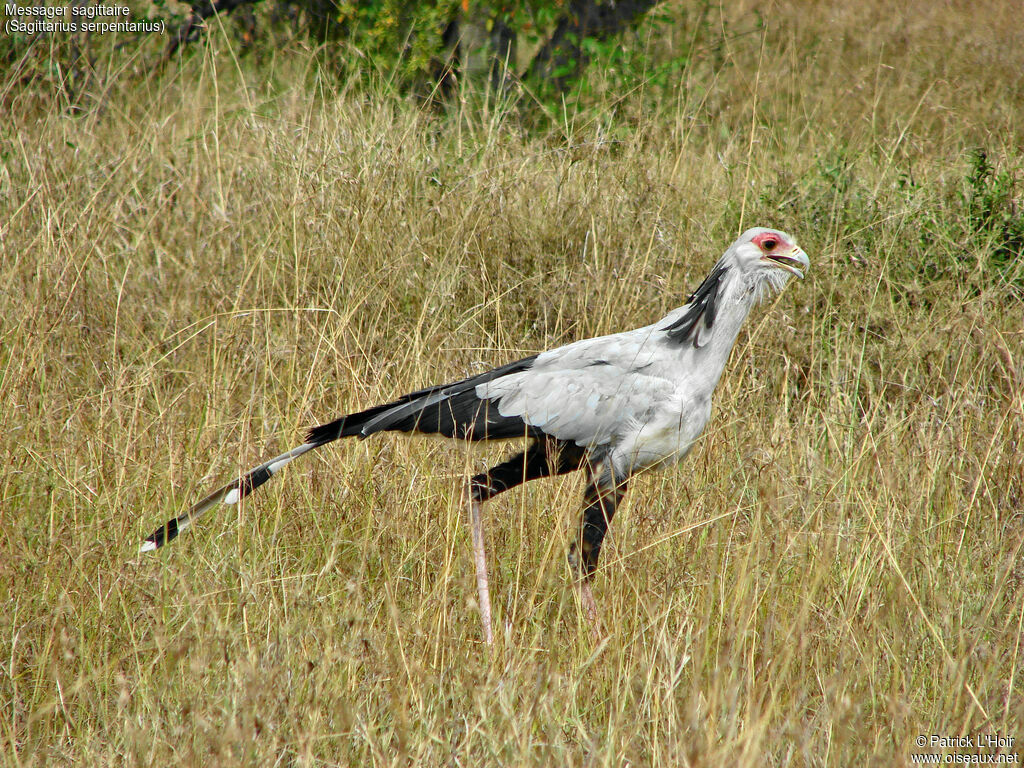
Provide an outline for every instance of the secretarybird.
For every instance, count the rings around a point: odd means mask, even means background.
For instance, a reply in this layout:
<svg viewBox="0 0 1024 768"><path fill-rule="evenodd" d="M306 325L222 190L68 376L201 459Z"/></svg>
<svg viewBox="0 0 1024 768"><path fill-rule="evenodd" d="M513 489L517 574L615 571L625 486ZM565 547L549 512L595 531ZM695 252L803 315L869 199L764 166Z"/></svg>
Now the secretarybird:
<svg viewBox="0 0 1024 768"><path fill-rule="evenodd" d="M204 498L183 514L156 529L142 544L142 552L155 549L170 541L217 503L237 504L298 456L345 436L365 437L387 431L426 433L472 441L523 438L532 440L524 451L468 480L467 497L484 639L492 643L491 611L480 504L519 483L586 468L589 474L580 526L569 555L580 574L581 599L590 621L596 624L596 607L590 585L605 534L632 474L686 456L709 420L713 394L742 324L753 306L810 265L807 256L790 235L775 229L756 228L745 231L727 250L686 303L651 325L610 335L577 341L450 384L429 387L310 429L303 444L260 465Z"/></svg>

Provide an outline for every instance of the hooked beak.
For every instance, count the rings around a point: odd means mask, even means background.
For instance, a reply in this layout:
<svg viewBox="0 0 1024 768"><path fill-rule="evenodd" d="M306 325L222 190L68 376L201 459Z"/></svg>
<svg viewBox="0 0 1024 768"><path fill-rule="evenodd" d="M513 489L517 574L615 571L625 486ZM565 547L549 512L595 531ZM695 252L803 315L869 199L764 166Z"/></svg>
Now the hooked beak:
<svg viewBox="0 0 1024 768"><path fill-rule="evenodd" d="M801 248L795 246L787 252L766 254L763 258L773 263L773 265L783 268L800 278L804 277L803 270L809 269L809 260L806 254Z"/></svg>

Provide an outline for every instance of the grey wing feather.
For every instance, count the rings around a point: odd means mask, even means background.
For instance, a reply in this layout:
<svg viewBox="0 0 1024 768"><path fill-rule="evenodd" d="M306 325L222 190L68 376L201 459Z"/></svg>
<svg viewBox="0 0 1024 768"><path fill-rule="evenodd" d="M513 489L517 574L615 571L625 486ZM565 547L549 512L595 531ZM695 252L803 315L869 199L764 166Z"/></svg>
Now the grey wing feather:
<svg viewBox="0 0 1024 768"><path fill-rule="evenodd" d="M479 397L497 401L499 413L504 416L516 416L547 434L585 447L605 445L649 419L652 410L672 394L676 385L667 378L652 374L660 368L654 364L663 352L659 345L651 343L651 327L621 334L586 340L541 354L531 369L478 385L475 391Z"/></svg>

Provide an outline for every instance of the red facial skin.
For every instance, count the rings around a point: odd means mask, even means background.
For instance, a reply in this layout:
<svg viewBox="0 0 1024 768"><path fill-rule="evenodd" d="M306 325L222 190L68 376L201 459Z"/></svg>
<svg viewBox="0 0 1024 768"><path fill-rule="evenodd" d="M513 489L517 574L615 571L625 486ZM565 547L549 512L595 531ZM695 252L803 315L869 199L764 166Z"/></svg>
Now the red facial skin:
<svg viewBox="0 0 1024 768"><path fill-rule="evenodd" d="M778 233L770 232L767 232L756 235L751 241L766 253L776 250L781 245L786 244L786 242ZM774 241L773 247L766 247L765 243Z"/></svg>

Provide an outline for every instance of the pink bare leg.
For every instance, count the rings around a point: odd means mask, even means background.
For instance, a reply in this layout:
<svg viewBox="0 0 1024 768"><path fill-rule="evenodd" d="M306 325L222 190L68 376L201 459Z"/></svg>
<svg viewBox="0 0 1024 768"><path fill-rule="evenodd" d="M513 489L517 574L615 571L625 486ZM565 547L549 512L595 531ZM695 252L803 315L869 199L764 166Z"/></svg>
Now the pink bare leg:
<svg viewBox="0 0 1024 768"><path fill-rule="evenodd" d="M601 633L601 626L596 603L589 580L584 579L579 582L579 586L581 602L593 636L595 640L600 639Z"/></svg>
<svg viewBox="0 0 1024 768"><path fill-rule="evenodd" d="M491 608L483 529L481 514L481 504L469 495L471 535L474 555L478 592L478 598L485 641L489 645L493 644L493 639L491 623Z"/></svg>

